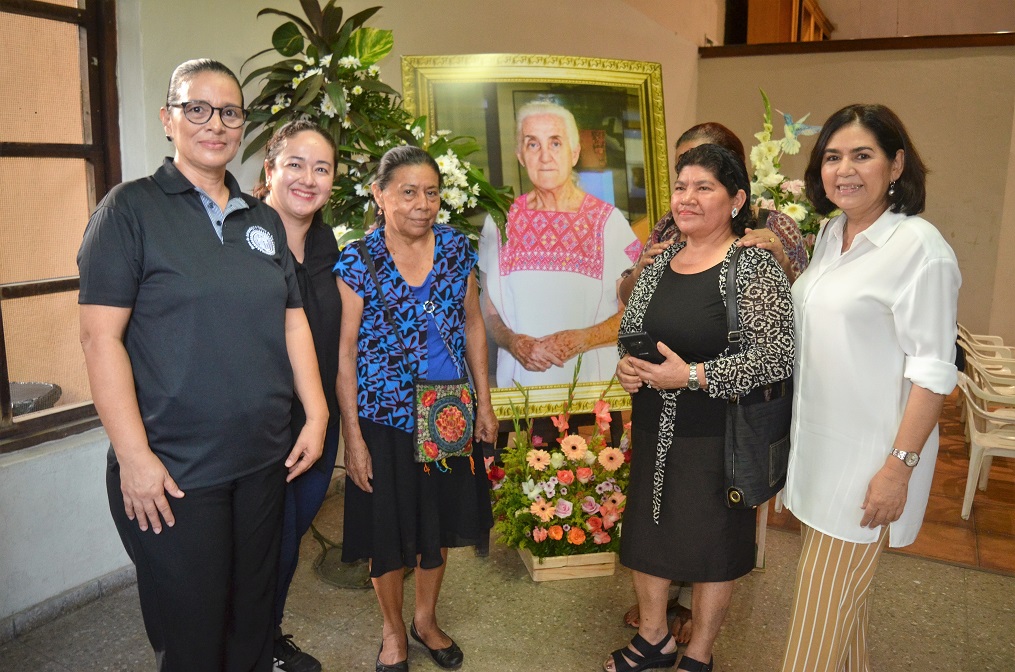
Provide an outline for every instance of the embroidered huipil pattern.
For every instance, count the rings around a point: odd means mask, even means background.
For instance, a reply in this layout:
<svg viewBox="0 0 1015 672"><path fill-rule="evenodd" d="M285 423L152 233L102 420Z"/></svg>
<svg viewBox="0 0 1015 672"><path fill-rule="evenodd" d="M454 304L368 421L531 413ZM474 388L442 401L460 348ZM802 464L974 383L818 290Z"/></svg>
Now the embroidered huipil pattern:
<svg viewBox="0 0 1015 672"><path fill-rule="evenodd" d="M577 212L563 212L527 209L526 196L522 195L515 200L508 214L507 242L502 244L499 232L491 219L487 219L480 241L480 266L486 277L484 290L506 326L514 332L538 337L564 330L586 328L605 320L619 311L616 284L621 275L640 255L642 247L627 220L611 205L587 194ZM572 381L574 360L544 372L528 372L505 350L498 351L497 386L511 386L515 380L524 385L566 384ZM608 380L613 374L617 361L614 348L610 345L590 350L583 358L581 381Z"/></svg>

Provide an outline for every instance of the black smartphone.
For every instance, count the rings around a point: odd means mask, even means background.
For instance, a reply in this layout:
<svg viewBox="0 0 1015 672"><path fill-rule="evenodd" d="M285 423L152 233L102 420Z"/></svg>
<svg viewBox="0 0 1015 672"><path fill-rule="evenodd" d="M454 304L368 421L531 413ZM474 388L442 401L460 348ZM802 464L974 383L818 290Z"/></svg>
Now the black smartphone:
<svg viewBox="0 0 1015 672"><path fill-rule="evenodd" d="M660 364L665 362L665 358L659 352L656 345L657 341L645 332L635 332L637 333L619 334L619 340L631 355L645 361L656 364Z"/></svg>

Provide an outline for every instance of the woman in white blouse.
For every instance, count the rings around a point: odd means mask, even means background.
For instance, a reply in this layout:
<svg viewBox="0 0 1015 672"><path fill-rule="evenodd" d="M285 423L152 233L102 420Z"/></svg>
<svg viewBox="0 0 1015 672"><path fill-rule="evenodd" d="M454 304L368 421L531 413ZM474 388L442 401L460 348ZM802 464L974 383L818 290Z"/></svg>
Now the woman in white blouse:
<svg viewBox="0 0 1015 672"><path fill-rule="evenodd" d="M954 253L934 226L918 216L925 204L925 168L899 117L882 105L851 105L833 114L823 128L810 157L806 175L807 194L820 212L843 211L821 230L810 265L792 287L798 335L792 445L784 502L803 524L803 542L783 671L868 670L866 637L868 609L867 594L882 548L907 546L916 539L926 508L938 447L937 421L945 397L956 384L954 353L957 295L961 280Z"/></svg>

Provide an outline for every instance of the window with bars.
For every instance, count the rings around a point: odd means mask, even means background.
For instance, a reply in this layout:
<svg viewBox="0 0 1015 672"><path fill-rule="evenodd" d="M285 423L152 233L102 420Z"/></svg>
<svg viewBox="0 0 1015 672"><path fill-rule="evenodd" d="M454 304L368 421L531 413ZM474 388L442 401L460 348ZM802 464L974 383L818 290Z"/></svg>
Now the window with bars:
<svg viewBox="0 0 1015 672"><path fill-rule="evenodd" d="M5 94L0 111L0 452L8 452L97 426L78 336L76 254L89 213L108 190L121 180L116 82L115 0L0 0L0 38L6 56L0 66L0 88Z"/></svg>

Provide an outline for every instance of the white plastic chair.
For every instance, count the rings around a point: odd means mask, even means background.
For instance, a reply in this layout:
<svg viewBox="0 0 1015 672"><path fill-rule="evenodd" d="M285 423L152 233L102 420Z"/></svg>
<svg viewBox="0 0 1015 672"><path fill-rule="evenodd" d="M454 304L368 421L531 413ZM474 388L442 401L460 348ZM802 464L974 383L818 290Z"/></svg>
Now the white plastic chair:
<svg viewBox="0 0 1015 672"><path fill-rule="evenodd" d="M1015 395L1015 373L1006 372L990 367L979 357L971 356L967 353L966 362L966 375L980 387L995 394L1008 395Z"/></svg>
<svg viewBox="0 0 1015 672"><path fill-rule="evenodd" d="M977 486L982 491L986 490L992 458L996 456L1015 458L1015 396L991 394L983 390L964 374L959 372L959 384L965 399L966 425L970 446L967 479L961 514L962 519L968 519Z"/></svg>
<svg viewBox="0 0 1015 672"><path fill-rule="evenodd" d="M1000 336L980 334L973 334L962 324L958 322L957 327L959 338L968 342L984 345L1001 346L1005 344Z"/></svg>

